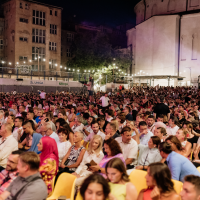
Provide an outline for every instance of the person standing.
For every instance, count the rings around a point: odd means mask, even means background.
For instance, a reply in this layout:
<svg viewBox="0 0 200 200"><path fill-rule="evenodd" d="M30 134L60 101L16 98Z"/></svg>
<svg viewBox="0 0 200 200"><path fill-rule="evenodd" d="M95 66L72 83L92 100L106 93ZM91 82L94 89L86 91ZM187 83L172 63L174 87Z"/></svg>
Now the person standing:
<svg viewBox="0 0 200 200"><path fill-rule="evenodd" d="M88 84L86 84L88 92L89 92L90 102L91 104L93 101L93 96L94 86L94 82L92 78L93 77L89 77L89 81Z"/></svg>
<svg viewBox="0 0 200 200"><path fill-rule="evenodd" d="M101 97L100 100L102 102L102 106L103 108L107 108L109 106L109 102L110 98L109 100L108 95L109 94L105 93L104 96Z"/></svg>

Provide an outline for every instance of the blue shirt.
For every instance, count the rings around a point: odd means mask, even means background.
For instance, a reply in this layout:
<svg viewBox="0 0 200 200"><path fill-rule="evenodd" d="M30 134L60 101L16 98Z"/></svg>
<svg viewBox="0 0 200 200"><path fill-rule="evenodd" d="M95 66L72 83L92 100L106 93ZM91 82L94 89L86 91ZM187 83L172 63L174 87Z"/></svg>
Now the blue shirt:
<svg viewBox="0 0 200 200"><path fill-rule="evenodd" d="M172 176L172 179L184 182L184 177L188 175L195 175L200 177L200 172L198 172L197 168L185 157L173 151L168 155L168 156L166 160L169 168L171 172Z"/></svg>

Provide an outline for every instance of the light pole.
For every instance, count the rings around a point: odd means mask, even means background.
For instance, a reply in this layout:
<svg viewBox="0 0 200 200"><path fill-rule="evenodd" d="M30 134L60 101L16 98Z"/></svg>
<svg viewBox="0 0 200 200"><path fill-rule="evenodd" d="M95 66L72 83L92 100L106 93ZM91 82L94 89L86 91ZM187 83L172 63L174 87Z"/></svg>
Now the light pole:
<svg viewBox="0 0 200 200"><path fill-rule="evenodd" d="M190 87L191 85L191 67L185 67L188 68L190 69Z"/></svg>

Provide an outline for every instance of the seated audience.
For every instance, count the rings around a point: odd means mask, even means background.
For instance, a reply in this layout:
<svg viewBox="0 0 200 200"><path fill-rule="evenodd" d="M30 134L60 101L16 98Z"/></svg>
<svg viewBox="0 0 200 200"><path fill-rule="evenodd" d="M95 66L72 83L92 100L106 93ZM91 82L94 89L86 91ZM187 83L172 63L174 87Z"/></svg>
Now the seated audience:
<svg viewBox="0 0 200 200"><path fill-rule="evenodd" d="M155 128L154 133L154 135L159 137L162 143L163 142L164 142L166 138L167 133L165 128L161 127L157 127L159 128Z"/></svg>
<svg viewBox="0 0 200 200"><path fill-rule="evenodd" d="M120 137L119 132L118 134L117 130L118 132L116 124L113 122L109 122L106 127L105 131L105 135L106 135L105 139L111 138L116 139L114 138Z"/></svg>
<svg viewBox="0 0 200 200"><path fill-rule="evenodd" d="M105 169L106 173L109 183L111 191L111 194L118 200L136 200L137 198L137 191L135 187L130 181L127 174L124 164L120 158L113 158L107 163Z"/></svg>
<svg viewBox="0 0 200 200"><path fill-rule="evenodd" d="M47 198L47 188L45 184L40 175L39 170L40 160L38 155L34 152L25 152L21 154L20 153L17 167L18 169L18 176L10 185L0 196L0 200L6 200L10 199L15 200L13 199L20 200L42 200Z"/></svg>
<svg viewBox="0 0 200 200"><path fill-rule="evenodd" d="M192 163L185 157L173 151L172 150L171 145L166 142L164 142L159 145L160 155L163 157L161 158L165 158L168 166L170 170L172 175L172 179L180 181L184 182L183 181L185 176L189 175L193 175L200 176L200 173Z"/></svg>
<svg viewBox="0 0 200 200"><path fill-rule="evenodd" d="M76 132L83 132L84 125L83 122L83 117L79 115L75 117L75 123L72 127L72 131L75 133Z"/></svg>
<svg viewBox="0 0 200 200"><path fill-rule="evenodd" d="M38 146L37 146L39 142L42 137L42 135L37 133L33 133L32 140L33 141L30 141L29 145L30 143L30 149L28 149L28 151L32 151L38 154L41 152L38 150Z"/></svg>
<svg viewBox="0 0 200 200"><path fill-rule="evenodd" d="M52 182L57 173L59 164L58 152L57 145L54 139L47 136L43 137L42 137L38 145L38 150L41 151L40 158L40 164L39 171L43 179L47 186L49 196L51 195L52 189Z"/></svg>
<svg viewBox="0 0 200 200"><path fill-rule="evenodd" d="M72 146L74 144L73 140L74 134L71 128L68 123L66 123L62 125L62 122L60 127L64 128L67 132L68 134L67 140L71 143Z"/></svg>
<svg viewBox="0 0 200 200"><path fill-rule="evenodd" d="M13 136L17 141L18 142L20 143L22 141L26 138L26 134L24 133L22 125L23 123L23 118L21 117L16 117L14 123L15 127L12 134L13 134Z"/></svg>
<svg viewBox="0 0 200 200"><path fill-rule="evenodd" d="M174 184L171 179L172 177L169 169L165 164L161 163L153 163L148 166L146 178L147 189L143 189L140 193L137 199L138 200L155 200L159 199L166 200L180 200L180 196L175 192L174 188Z"/></svg>
<svg viewBox="0 0 200 200"><path fill-rule="evenodd" d="M90 165L91 161L97 164L99 164L102 159L103 159L104 155L102 151L102 145L103 141L101 136L97 135L94 135L93 138L92 138L88 148L83 157L83 159L81 163L74 173L72 174L75 175L77 177L76 182L76 186L80 186L86 177L92 174L92 172L88 170Z"/></svg>
<svg viewBox="0 0 200 200"><path fill-rule="evenodd" d="M1 126L0 134L1 138L0 139L0 171L4 170L6 167L7 161L9 156L12 152L13 151L18 150L18 143L14 137L13 138L12 131L12 126L6 123Z"/></svg>

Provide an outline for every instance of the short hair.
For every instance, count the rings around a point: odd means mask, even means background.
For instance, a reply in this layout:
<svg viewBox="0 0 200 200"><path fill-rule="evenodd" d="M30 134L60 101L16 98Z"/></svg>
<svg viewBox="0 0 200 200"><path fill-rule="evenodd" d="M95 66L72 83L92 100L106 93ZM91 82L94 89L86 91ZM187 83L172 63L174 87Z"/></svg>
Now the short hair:
<svg viewBox="0 0 200 200"><path fill-rule="evenodd" d="M153 115L149 115L148 118L150 118L154 120L155 120Z"/></svg>
<svg viewBox="0 0 200 200"><path fill-rule="evenodd" d="M104 112L106 113L110 116L112 116L113 118L114 114L113 110L109 109L108 109Z"/></svg>
<svg viewBox="0 0 200 200"><path fill-rule="evenodd" d="M19 121L23 123L24 121L23 117L19 117L21 116L17 117L14 119L19 119Z"/></svg>
<svg viewBox="0 0 200 200"><path fill-rule="evenodd" d="M67 122L62 118L58 118L60 119L57 119L55 123L60 123L60 126L62 122L63 124Z"/></svg>
<svg viewBox="0 0 200 200"><path fill-rule="evenodd" d="M101 121L105 121L105 116L101 115L102 116L99 116L97 120L98 122Z"/></svg>
<svg viewBox="0 0 200 200"><path fill-rule="evenodd" d="M84 113L83 116L83 118L87 120L90 116L89 113Z"/></svg>
<svg viewBox="0 0 200 200"><path fill-rule="evenodd" d="M14 151L10 154L15 155L19 155L25 152L21 150L16 150Z"/></svg>
<svg viewBox="0 0 200 200"><path fill-rule="evenodd" d="M111 151L111 155L114 156L120 153L122 153L122 152L121 148L119 144L115 139L111 138L110 138L106 140L105 139L104 144L107 144L109 147Z"/></svg>
<svg viewBox="0 0 200 200"><path fill-rule="evenodd" d="M164 102L164 98L165 99L163 95L161 95L160 98L160 102Z"/></svg>
<svg viewBox="0 0 200 200"><path fill-rule="evenodd" d="M22 125L22 126L27 125L31 126L32 129L35 130L35 125L33 121L32 120L29 120L25 121Z"/></svg>
<svg viewBox="0 0 200 200"><path fill-rule="evenodd" d="M188 175L184 177L184 181L187 182L188 182L194 185L195 187L196 193L199 194L200 194L200 177L198 176L192 175Z"/></svg>
<svg viewBox="0 0 200 200"><path fill-rule="evenodd" d="M160 130L161 134L163 134L164 137L167 133L166 130L166 129L162 127L159 127L156 129Z"/></svg>
<svg viewBox="0 0 200 200"><path fill-rule="evenodd" d="M107 125L109 124L112 128L113 130L117 131L117 128L116 123L111 122L110 121Z"/></svg>
<svg viewBox="0 0 200 200"><path fill-rule="evenodd" d="M5 127L5 128L8 132L12 132L12 126L10 124L6 123L2 125L6 126Z"/></svg>
<svg viewBox="0 0 200 200"><path fill-rule="evenodd" d="M140 123L139 121L139 127L142 126L147 126L147 123L145 121L141 121Z"/></svg>
<svg viewBox="0 0 200 200"><path fill-rule="evenodd" d="M46 122L42 125L44 126L48 129L52 129L52 124L50 122Z"/></svg>
<svg viewBox="0 0 200 200"><path fill-rule="evenodd" d="M128 131L129 133L131 130L131 128L127 126L126 125L123 129L122 127L121 134L125 134L123 133Z"/></svg>
<svg viewBox="0 0 200 200"><path fill-rule="evenodd" d="M85 122L84 121L83 117L79 115L77 116L75 117L77 117L77 121L81 123Z"/></svg>
<svg viewBox="0 0 200 200"><path fill-rule="evenodd" d="M34 152L30 152L32 151L28 152L23 152L23 153L19 155L20 160L24 163L29 166L30 170L33 171L39 170L40 163L40 159L38 155Z"/></svg>
<svg viewBox="0 0 200 200"><path fill-rule="evenodd" d="M158 114L157 118L164 118L164 115L162 114Z"/></svg>
<svg viewBox="0 0 200 200"><path fill-rule="evenodd" d="M162 142L161 144L160 142L159 149L161 151L162 151L167 154L170 154L172 151L171 145L166 142Z"/></svg>
<svg viewBox="0 0 200 200"><path fill-rule="evenodd" d="M126 119L125 115L124 115L120 113L121 114L116 115L118 116L116 117L120 119L120 123L124 123Z"/></svg>
<svg viewBox="0 0 200 200"><path fill-rule="evenodd" d="M160 138L157 136L152 136L151 138L154 145L156 145L157 149L158 147L161 142Z"/></svg>
<svg viewBox="0 0 200 200"><path fill-rule="evenodd" d="M129 114L131 110L129 106L125 106L125 108L127 108L129 112Z"/></svg>
<svg viewBox="0 0 200 200"><path fill-rule="evenodd" d="M92 125L97 124L98 124L98 121L95 120L91 123L91 128L92 126Z"/></svg>
<svg viewBox="0 0 200 200"><path fill-rule="evenodd" d="M53 117L53 113L49 111L49 112L46 113L46 117L50 119L51 121Z"/></svg>

